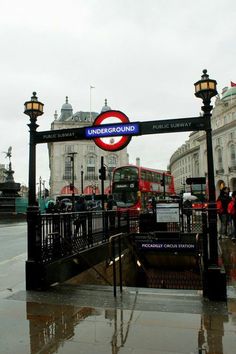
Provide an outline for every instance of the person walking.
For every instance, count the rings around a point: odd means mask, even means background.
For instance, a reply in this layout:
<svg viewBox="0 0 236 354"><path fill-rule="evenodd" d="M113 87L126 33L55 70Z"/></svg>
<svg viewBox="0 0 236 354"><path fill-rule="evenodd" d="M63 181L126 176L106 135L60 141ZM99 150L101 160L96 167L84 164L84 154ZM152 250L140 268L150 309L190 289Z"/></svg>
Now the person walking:
<svg viewBox="0 0 236 354"><path fill-rule="evenodd" d="M81 196L76 202L75 207L75 211L79 213L76 218L74 222L75 226L75 233L83 237L84 241L86 237L86 225L87 213L84 213L87 211L87 207L86 203L85 198ZM80 230L82 231L81 233ZM82 233L82 235L80 234Z"/></svg>
<svg viewBox="0 0 236 354"><path fill-rule="evenodd" d="M228 205L227 211L230 216L233 223L232 240L233 241L235 242L236 240L236 191L233 191L232 196L232 198Z"/></svg>
<svg viewBox="0 0 236 354"><path fill-rule="evenodd" d="M219 239L221 239L223 237L227 237L228 235L228 224L229 220L228 207L229 203L231 200L230 195L229 197L229 192L227 187L224 187L221 191L216 203L217 207L217 211L219 216L220 222L220 226Z"/></svg>
<svg viewBox="0 0 236 354"><path fill-rule="evenodd" d="M117 204L115 200L114 201L113 197L111 193L108 197L107 205L107 209L109 213L109 218L110 226L112 229L115 225L115 218L116 214L115 210L117 209Z"/></svg>

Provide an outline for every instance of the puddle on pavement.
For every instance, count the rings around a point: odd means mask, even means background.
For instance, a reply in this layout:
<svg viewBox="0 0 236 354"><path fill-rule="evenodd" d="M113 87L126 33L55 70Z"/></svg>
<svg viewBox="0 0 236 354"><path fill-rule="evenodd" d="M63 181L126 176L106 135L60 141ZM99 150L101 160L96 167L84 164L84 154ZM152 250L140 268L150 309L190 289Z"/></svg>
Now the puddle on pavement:
<svg viewBox="0 0 236 354"><path fill-rule="evenodd" d="M8 343L7 351L2 353L34 354L63 353L112 353L146 353L198 353L219 354L234 353L235 345L236 321L236 300L228 301L228 313L225 309L226 304L215 304L207 305L202 305L202 314L143 311L135 310L135 297L134 299L133 308L129 310L118 308L103 309L86 306L80 307L66 305L26 302L26 314L24 321L28 323L25 335L28 339L20 337L17 350ZM15 303L13 307L16 317L18 312ZM4 342L0 348L5 349ZM218 310L223 305L223 311ZM9 336L15 335L10 331ZM23 306L25 302L18 302Z"/></svg>

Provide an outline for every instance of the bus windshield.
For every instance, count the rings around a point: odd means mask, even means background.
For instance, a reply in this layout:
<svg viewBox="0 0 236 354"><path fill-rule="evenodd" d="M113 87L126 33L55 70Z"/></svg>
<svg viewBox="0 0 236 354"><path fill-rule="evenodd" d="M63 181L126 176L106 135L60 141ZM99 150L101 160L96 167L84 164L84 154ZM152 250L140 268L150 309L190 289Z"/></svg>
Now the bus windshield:
<svg viewBox="0 0 236 354"><path fill-rule="evenodd" d="M124 190L115 189L113 193L114 200L116 201L118 207L124 208L128 208L131 207L137 203L137 191L132 191L129 189L122 189Z"/></svg>
<svg viewBox="0 0 236 354"><path fill-rule="evenodd" d="M138 169L134 166L125 166L127 167L118 168L114 173L113 180L114 182L118 182L123 181L121 182L128 181L137 181L138 179Z"/></svg>

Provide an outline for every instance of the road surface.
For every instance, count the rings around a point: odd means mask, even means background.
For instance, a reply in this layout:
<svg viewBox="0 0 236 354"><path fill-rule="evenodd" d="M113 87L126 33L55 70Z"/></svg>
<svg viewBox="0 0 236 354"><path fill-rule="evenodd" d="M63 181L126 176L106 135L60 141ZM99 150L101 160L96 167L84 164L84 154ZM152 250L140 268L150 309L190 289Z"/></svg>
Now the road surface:
<svg viewBox="0 0 236 354"><path fill-rule="evenodd" d="M27 233L26 235L27 227L26 222L20 222L16 223L10 222L12 223L0 224L0 297L7 295L6 294L16 290L25 288L24 284L25 278L25 263L27 255L26 251L27 243Z"/></svg>

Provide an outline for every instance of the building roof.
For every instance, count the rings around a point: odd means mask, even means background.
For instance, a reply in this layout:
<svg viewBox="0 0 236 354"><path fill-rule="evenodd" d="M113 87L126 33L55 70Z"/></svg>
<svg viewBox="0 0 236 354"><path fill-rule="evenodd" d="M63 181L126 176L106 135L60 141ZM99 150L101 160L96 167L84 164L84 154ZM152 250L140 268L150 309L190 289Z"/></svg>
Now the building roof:
<svg viewBox="0 0 236 354"><path fill-rule="evenodd" d="M105 104L102 108L101 113L108 111L112 110L111 109L111 107L107 105L107 99L105 99Z"/></svg>
<svg viewBox="0 0 236 354"><path fill-rule="evenodd" d="M234 97L236 94L236 85L235 87L225 88L225 89L222 95L222 100L224 100L231 99L233 95Z"/></svg>
<svg viewBox="0 0 236 354"><path fill-rule="evenodd" d="M68 96L66 96L66 102L62 105L61 110L61 114L58 120L59 121L86 122L90 122L92 123L98 115L100 113L95 112L91 112L77 111L77 112L73 114L73 110L72 106L68 101ZM111 107L107 105L107 99L105 99L105 104L102 108L101 113L111 110ZM55 120L57 120L57 112L55 112L54 117Z"/></svg>
<svg viewBox="0 0 236 354"><path fill-rule="evenodd" d="M72 116L73 112L73 110L72 106L68 101L68 96L66 96L66 102L62 105L61 110L61 114L59 118L60 121L64 121L65 120L71 116Z"/></svg>

